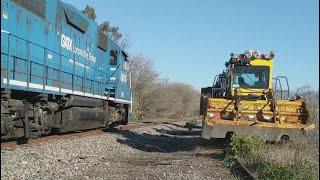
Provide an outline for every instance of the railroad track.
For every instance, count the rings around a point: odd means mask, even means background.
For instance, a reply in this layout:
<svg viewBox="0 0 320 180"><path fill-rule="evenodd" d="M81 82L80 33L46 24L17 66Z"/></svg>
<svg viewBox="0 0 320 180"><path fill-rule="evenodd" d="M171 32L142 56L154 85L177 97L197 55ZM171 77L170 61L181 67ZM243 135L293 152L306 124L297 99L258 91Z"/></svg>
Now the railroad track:
<svg viewBox="0 0 320 180"><path fill-rule="evenodd" d="M1 150L12 150L16 148L18 146L28 146L36 144L43 143L51 141L64 140L82 137L87 136L99 135L104 134L107 132L103 131L105 128L98 128L96 129L89 130L83 131L75 131L67 133L44 136L38 137L33 139L33 138L29 139L27 143L25 144L20 144L15 140L13 140L5 142L1 142ZM134 129L142 127L155 126L153 125L167 124L171 123L178 122L179 120L158 120L156 121L146 121L134 123L130 123L126 125L119 125L115 127L111 128L107 128L107 129L113 130L111 129L119 130L127 130ZM184 120L180 120L181 123L181 121L185 121Z"/></svg>
<svg viewBox="0 0 320 180"><path fill-rule="evenodd" d="M130 123L126 125L120 125L114 128L121 130L128 130L142 127L146 127L151 126L163 124L168 124L176 122L186 121L184 120L158 120L156 121L144 121L136 123Z"/></svg>
<svg viewBox="0 0 320 180"><path fill-rule="evenodd" d="M230 170L232 173L236 178L236 179L247 180L256 180L258 179L255 174L254 174L241 162L239 158L236 157L235 161L235 165ZM197 147L196 151L200 154L205 154L209 155L217 151L225 152L224 153L225 156L226 154L226 149L225 145L218 145L218 147Z"/></svg>
<svg viewBox="0 0 320 180"><path fill-rule="evenodd" d="M258 178L251 172L250 171L250 170L246 168L244 164L242 163L241 162L237 157L236 160L236 164L234 170L234 172L233 172L239 179L248 180L257 180Z"/></svg>

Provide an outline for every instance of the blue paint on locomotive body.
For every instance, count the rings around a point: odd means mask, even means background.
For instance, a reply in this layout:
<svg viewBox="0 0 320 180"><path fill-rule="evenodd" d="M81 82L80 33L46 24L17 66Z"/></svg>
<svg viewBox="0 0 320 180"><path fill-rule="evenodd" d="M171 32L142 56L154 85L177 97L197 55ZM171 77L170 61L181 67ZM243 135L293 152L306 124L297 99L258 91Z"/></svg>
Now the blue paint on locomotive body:
<svg viewBox="0 0 320 180"><path fill-rule="evenodd" d="M128 67L128 62L126 53L113 41L105 34L99 32L97 23L71 5L60 1L50 0L31 0L37 1L38 5L36 8L25 4L18 0L1 0L1 88L6 88L60 95L71 94L114 101L120 103L131 104L130 75Z"/></svg>

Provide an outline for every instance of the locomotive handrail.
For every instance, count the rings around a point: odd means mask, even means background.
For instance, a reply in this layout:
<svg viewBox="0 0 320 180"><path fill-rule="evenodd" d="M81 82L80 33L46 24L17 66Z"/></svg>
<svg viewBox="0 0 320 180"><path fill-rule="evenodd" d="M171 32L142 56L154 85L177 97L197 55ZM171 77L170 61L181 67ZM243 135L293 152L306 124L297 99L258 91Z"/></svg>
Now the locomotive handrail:
<svg viewBox="0 0 320 180"><path fill-rule="evenodd" d="M39 44L38 44L26 39L24 39L16 35L9 33L11 32L3 31L2 29L1 33L5 33L9 35L24 41L27 43L35 45L40 47L44 49L44 53L45 52L48 50L59 55L60 56L67 58L70 58L62 54L61 53L46 47ZM73 74L62 70L60 69L53 68L51 69L58 70L59 70L60 74L62 72L69 74L71 74L72 76L72 80L73 82ZM9 52L11 51L9 49L8 52L2 53L8 55L10 55L11 56ZM91 66L86 64L86 66L91 67L89 68L93 68L96 72L96 68L95 70L94 67ZM43 65L37 62L32 62L36 64ZM7 66L7 70L9 74L9 69ZM100 81L94 80L92 81L97 82L99 82ZM28 61L28 59L25 59L25 61ZM59 79L59 85L60 83L60 77ZM107 85L108 81L108 79L106 83ZM8 75L7 73L7 77L9 77ZM47 65L44 66L47 67ZM9 36L8 39L9 40ZM9 43L9 41L7 42ZM8 46L9 48L9 45ZM118 70L118 67L117 68Z"/></svg>
<svg viewBox="0 0 320 180"><path fill-rule="evenodd" d="M289 99L290 92L288 80L286 76L278 76L278 78L281 78L285 79L287 86L287 96Z"/></svg>
<svg viewBox="0 0 320 180"><path fill-rule="evenodd" d="M115 84L115 89L117 84L118 83L107 83L109 82L111 77L113 76L120 66L120 64L118 64L116 68L113 72L107 79L106 83L104 84ZM110 87L109 89L105 88L105 90L109 90L108 91L107 97L109 98L110 94Z"/></svg>
<svg viewBox="0 0 320 180"><path fill-rule="evenodd" d="M226 80L224 76L220 75L216 75L215 77L212 85L211 96L213 96L214 89L215 90L226 90ZM217 83L215 82L220 78L224 79L224 84L223 82L224 87L216 88L213 86Z"/></svg>
<svg viewBox="0 0 320 180"><path fill-rule="evenodd" d="M56 51L43 46L38 44L22 38L16 35L9 33L5 33L8 34L11 36L13 36L22 40L26 41L28 43L33 44L45 49L45 50L49 50L54 53L59 54L59 55L67 58L70 58L64 55L59 52ZM86 65L89 67L94 68L92 66ZM3 53L6 54L8 53ZM2 30L1 32L3 32Z"/></svg>
<svg viewBox="0 0 320 180"><path fill-rule="evenodd" d="M118 64L116 68L113 72L107 79L106 84L109 84L107 83L111 80L110 79L118 69L120 66L120 64Z"/></svg>
<svg viewBox="0 0 320 180"><path fill-rule="evenodd" d="M273 93L277 93L280 92L280 99L282 100L284 98L283 93L285 92L287 93L287 97L288 99L290 95L289 84L287 78L288 77L282 76L278 76L272 79L275 80L275 86L273 91L275 92ZM281 78L285 79L287 87L287 90L283 90L282 85L280 78ZM277 89L277 85L279 84L279 86L280 90Z"/></svg>

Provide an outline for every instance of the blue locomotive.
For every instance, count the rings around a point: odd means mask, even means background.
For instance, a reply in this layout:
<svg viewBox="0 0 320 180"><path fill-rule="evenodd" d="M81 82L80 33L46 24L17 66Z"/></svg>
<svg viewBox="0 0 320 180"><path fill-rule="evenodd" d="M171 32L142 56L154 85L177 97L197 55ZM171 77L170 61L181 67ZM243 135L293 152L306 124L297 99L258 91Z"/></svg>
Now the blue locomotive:
<svg viewBox="0 0 320 180"><path fill-rule="evenodd" d="M127 123L131 118L131 94L130 85L131 81L129 68L128 55L107 35L99 30L97 23L71 5L57 0L1 0L1 139L15 138L26 139L36 137L54 132L65 132L90 129L106 126L112 124Z"/></svg>

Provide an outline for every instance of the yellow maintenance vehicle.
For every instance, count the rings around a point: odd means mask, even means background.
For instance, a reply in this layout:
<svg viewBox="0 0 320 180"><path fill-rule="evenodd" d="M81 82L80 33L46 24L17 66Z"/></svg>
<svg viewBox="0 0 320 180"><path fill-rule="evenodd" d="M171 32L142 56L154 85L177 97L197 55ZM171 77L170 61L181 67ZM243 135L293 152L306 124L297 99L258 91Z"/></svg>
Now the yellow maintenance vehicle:
<svg viewBox="0 0 320 180"><path fill-rule="evenodd" d="M226 62L226 69L220 74L215 77L212 86L201 89L200 113L203 118L202 137L207 139L214 138L229 138L233 133L257 136L265 140L272 141L290 140L297 141L303 139L308 132L315 127L314 124L308 123L308 112L305 104L299 95L290 98L289 86L287 78L283 76L279 76L274 78L272 76L274 52L272 51L268 54L263 54L257 51L251 50L241 54L231 54L230 60Z"/></svg>

